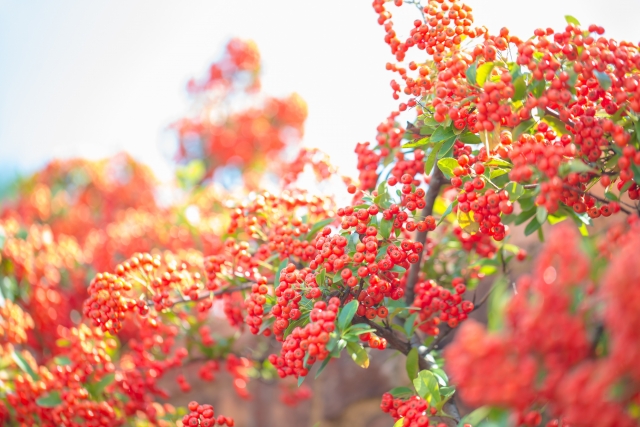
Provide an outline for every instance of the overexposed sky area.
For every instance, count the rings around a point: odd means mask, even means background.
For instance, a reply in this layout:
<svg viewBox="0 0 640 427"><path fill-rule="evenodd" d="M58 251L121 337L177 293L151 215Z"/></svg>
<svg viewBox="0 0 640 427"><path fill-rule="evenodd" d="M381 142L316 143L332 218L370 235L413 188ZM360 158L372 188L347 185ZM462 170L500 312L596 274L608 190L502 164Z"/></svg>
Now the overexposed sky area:
<svg viewBox="0 0 640 427"><path fill-rule="evenodd" d="M0 0L0 177L17 170L31 171L53 157L83 156L97 158L126 149L166 178L170 172L168 148L172 147L172 136L165 127L184 112L188 104L183 87L190 76L201 76L231 36L256 40L264 64L263 87L267 93L280 96L296 91L310 104L304 144L323 148L346 173L355 166L354 143L374 139L376 126L395 106L389 84L392 75L383 66L392 58L369 0L225 0L135 0L86 1L80 0ZM640 10L640 0L534 0L467 0L474 9L475 21L496 32L505 25L520 37L529 37L536 27L562 28L565 14L572 14L585 26L594 22L605 27L607 36L637 42L640 38L637 22ZM397 20L399 32L418 15L412 7L404 6Z"/></svg>

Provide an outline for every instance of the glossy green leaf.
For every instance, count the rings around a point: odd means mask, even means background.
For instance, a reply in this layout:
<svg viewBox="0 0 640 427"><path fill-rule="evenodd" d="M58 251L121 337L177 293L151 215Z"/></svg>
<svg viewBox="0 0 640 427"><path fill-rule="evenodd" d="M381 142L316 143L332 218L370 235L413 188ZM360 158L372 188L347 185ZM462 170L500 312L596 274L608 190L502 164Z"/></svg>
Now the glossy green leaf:
<svg viewBox="0 0 640 427"><path fill-rule="evenodd" d="M514 94L512 98L513 101L516 101L524 99L526 95L526 84L523 76L519 76L514 82Z"/></svg>
<svg viewBox="0 0 640 427"><path fill-rule="evenodd" d="M451 154L452 148L454 144L457 139L457 138L454 134L454 136L444 141L438 151L438 157L442 158L447 156Z"/></svg>
<svg viewBox="0 0 640 427"><path fill-rule="evenodd" d="M417 317L418 313L415 313L407 317L404 324L404 328L405 334L410 337L413 333L415 325L415 321Z"/></svg>
<svg viewBox="0 0 640 427"><path fill-rule="evenodd" d="M65 366L69 365L72 363L70 358L66 356L58 356L54 358L54 362L56 365Z"/></svg>
<svg viewBox="0 0 640 427"><path fill-rule="evenodd" d="M383 219L382 219L379 225L379 229L380 233L384 239L388 239L390 237L392 226L393 228L393 222L389 220Z"/></svg>
<svg viewBox="0 0 640 427"><path fill-rule="evenodd" d="M397 387L393 389L388 392L395 398L407 398L414 395L414 391L411 389L407 387Z"/></svg>
<svg viewBox="0 0 640 427"><path fill-rule="evenodd" d="M532 94L533 94L535 98L540 98L544 92L546 87L546 85L545 80L533 80L533 82L529 85L529 89Z"/></svg>
<svg viewBox="0 0 640 427"><path fill-rule="evenodd" d="M566 163L562 163L560 167L559 173L562 177L572 172L580 173L585 172L596 172L596 170L591 167L583 162L582 160L574 159Z"/></svg>
<svg viewBox="0 0 640 427"><path fill-rule="evenodd" d="M533 218L527 225L525 228L524 232L525 236L528 236L532 234L538 230L541 226L542 225L538 222L537 218Z"/></svg>
<svg viewBox="0 0 640 427"><path fill-rule="evenodd" d="M490 166L495 166L508 168L512 168L513 164L505 160L498 158L493 158L486 162L485 165Z"/></svg>
<svg viewBox="0 0 640 427"><path fill-rule="evenodd" d="M545 207L543 206L538 206L536 212L536 220L537 220L539 224L543 224L546 221L547 217L547 211Z"/></svg>
<svg viewBox="0 0 640 427"><path fill-rule="evenodd" d="M427 370L423 370L419 372L417 377L413 381L414 386L418 395L432 405L439 403L441 399L438 382L434 374Z"/></svg>
<svg viewBox="0 0 640 427"><path fill-rule="evenodd" d="M440 141L442 142L437 143L433 146L425 163L425 168L424 170L426 175L432 174L431 173L437 157L437 155L445 141Z"/></svg>
<svg viewBox="0 0 640 427"><path fill-rule="evenodd" d="M612 81L608 74L604 72L602 72L594 70L593 73L594 75L598 81L600 86L603 90L607 90L611 87L612 83Z"/></svg>
<svg viewBox="0 0 640 427"><path fill-rule="evenodd" d="M453 131L450 127L446 127L440 126L435 131L431 136L430 139L433 143L443 141L450 139L451 137L455 137L455 135Z"/></svg>
<svg viewBox="0 0 640 427"><path fill-rule="evenodd" d="M580 26L580 22L574 17L570 15L565 15L565 19L568 24L571 24L576 26Z"/></svg>
<svg viewBox="0 0 640 427"><path fill-rule="evenodd" d="M481 140L479 136L474 133L468 132L464 132L458 136L458 139L462 142L466 144L480 144Z"/></svg>
<svg viewBox="0 0 640 427"><path fill-rule="evenodd" d="M352 360L359 366L365 369L369 367L369 357L366 351L360 344L352 342L348 342L346 347L347 351L351 357Z"/></svg>
<svg viewBox="0 0 640 427"><path fill-rule="evenodd" d="M466 71L466 77L468 82L473 85L476 85L477 77L477 63L474 62Z"/></svg>
<svg viewBox="0 0 640 427"><path fill-rule="evenodd" d="M453 209L458 203L458 202L456 199L455 201L449 204L444 212L441 217L437 224L439 226L450 213L451 215L451 213Z"/></svg>
<svg viewBox="0 0 640 427"><path fill-rule="evenodd" d="M453 158L443 158L439 160L438 160L437 164L439 168L447 178L451 178L453 175L453 169L459 166L457 160Z"/></svg>
<svg viewBox="0 0 640 427"><path fill-rule="evenodd" d="M325 358L317 371L315 375L315 378L318 378L321 373L326 367L331 359L331 356L328 356L326 359Z"/></svg>
<svg viewBox="0 0 640 427"><path fill-rule="evenodd" d="M525 191L523 186L515 182L509 182L505 187L505 189L509 195L509 199L512 203L519 199L524 193L524 191Z"/></svg>
<svg viewBox="0 0 640 427"><path fill-rule="evenodd" d="M419 369L419 354L417 348L412 348L408 354L406 358L406 370L409 380L413 381L418 375Z"/></svg>
<svg viewBox="0 0 640 427"><path fill-rule="evenodd" d="M340 312L338 319L338 325L341 331L347 328L351 322L353 318L356 313L358 306L358 300L352 300L343 307Z"/></svg>
<svg viewBox="0 0 640 427"><path fill-rule="evenodd" d="M495 65L493 62L487 62L482 65L477 69L476 80L477 84L482 88L489 77Z"/></svg>
<svg viewBox="0 0 640 427"><path fill-rule="evenodd" d="M406 148L415 148L425 146L429 144L430 139L427 137L425 137L405 144L401 147Z"/></svg>
<svg viewBox="0 0 640 427"><path fill-rule="evenodd" d="M280 278L282 270L288 265L290 259L286 258L283 260L282 260L278 267L277 273L276 273L274 282L275 286L279 285L280 281Z"/></svg>
<svg viewBox="0 0 640 427"><path fill-rule="evenodd" d="M461 421L459 422L458 426L461 427L466 424L470 424L470 425L475 427L485 419L486 419L490 412L490 408L485 406L478 408L463 417Z"/></svg>
<svg viewBox="0 0 640 427"><path fill-rule="evenodd" d="M512 137L513 141L517 141L521 135L528 131L535 123L534 119L531 119L524 121L517 125L514 129L512 133Z"/></svg>
<svg viewBox="0 0 640 427"><path fill-rule="evenodd" d="M14 350L12 354L12 358L18 367L24 372L30 375L33 379L38 380L40 379L38 375L31 367L21 354L20 354Z"/></svg>
<svg viewBox="0 0 640 427"><path fill-rule="evenodd" d="M491 293L488 298L488 306L487 310L488 322L488 326L489 330L494 331L499 330L502 326L504 319L504 309L508 301L509 297L507 292L508 288L508 284L507 280L503 275L494 281Z"/></svg>

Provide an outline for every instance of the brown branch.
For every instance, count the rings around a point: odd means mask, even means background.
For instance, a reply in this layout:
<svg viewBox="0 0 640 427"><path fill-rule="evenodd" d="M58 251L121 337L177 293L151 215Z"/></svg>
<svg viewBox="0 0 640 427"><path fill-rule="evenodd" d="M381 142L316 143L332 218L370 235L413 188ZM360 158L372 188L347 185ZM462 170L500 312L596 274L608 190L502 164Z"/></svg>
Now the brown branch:
<svg viewBox="0 0 640 427"><path fill-rule="evenodd" d="M421 213L422 217L424 218L432 214L435 201L443 185L448 181L441 171L436 165L432 174L428 190L425 197L426 204ZM408 305L412 304L415 297L414 289L417 282L422 265L422 257L427 248L425 247L422 252L418 253L418 261L411 265L407 282L406 289L405 299ZM424 246L426 246L427 231L422 232L418 232L416 238L416 242L420 243Z"/></svg>
<svg viewBox="0 0 640 427"><path fill-rule="evenodd" d="M545 107L544 112L545 110L545 114L553 117L561 121L569 126L573 128L575 125L574 121L569 120L566 122L560 119L560 117L559 113L547 107Z"/></svg>
<svg viewBox="0 0 640 427"><path fill-rule="evenodd" d="M213 296L215 296L232 293L237 291L241 291L249 289L253 286L254 282L250 282L237 286L230 286L223 289L219 290L213 292ZM171 306L172 307L182 303L197 302L211 297L211 293L210 291L205 294L194 300L190 299L186 299L184 298L180 300L173 302Z"/></svg>

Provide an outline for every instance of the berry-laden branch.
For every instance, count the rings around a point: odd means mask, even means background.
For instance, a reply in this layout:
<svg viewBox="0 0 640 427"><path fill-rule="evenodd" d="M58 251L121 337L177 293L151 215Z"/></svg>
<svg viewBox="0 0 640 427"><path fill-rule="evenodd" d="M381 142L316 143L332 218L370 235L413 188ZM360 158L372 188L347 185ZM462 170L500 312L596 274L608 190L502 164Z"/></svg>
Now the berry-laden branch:
<svg viewBox="0 0 640 427"><path fill-rule="evenodd" d="M183 298L173 303L172 307L183 303L195 302L199 301L204 300L212 296L216 296L234 293L232 292L247 290L251 289L254 284L253 282L249 282L238 286L230 286L223 289L212 292L208 292L199 297L195 299L191 299Z"/></svg>
<svg viewBox="0 0 640 427"><path fill-rule="evenodd" d="M446 177L438 167L435 168L431 176L428 190L425 196L426 204L421 213L423 218L425 218L433 213L433 209L436 199L439 194L442 187L447 181ZM420 271L421 271L423 252L418 252L418 261L411 265L407 282L405 297L408 304L410 305L413 301L415 297L415 286L418 281ZM427 237L427 230L417 232L416 238L416 242L425 245Z"/></svg>

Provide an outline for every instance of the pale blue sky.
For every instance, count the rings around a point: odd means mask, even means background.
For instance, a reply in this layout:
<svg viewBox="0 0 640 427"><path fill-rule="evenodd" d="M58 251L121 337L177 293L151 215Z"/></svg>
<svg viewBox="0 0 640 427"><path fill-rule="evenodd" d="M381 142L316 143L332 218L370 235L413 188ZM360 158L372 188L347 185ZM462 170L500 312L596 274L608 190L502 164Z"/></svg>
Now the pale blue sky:
<svg viewBox="0 0 640 427"><path fill-rule="evenodd" d="M144 0L131 1L31 0L0 0L0 170L32 170L54 156L65 157L79 155L96 158L126 149L165 176L170 172L162 147L171 147L171 134L163 129L187 108L184 85L189 76L202 74L228 38L235 36L256 40L264 62L264 89L277 96L296 91L308 101L310 114L304 143L323 148L342 169L354 167L354 143L374 139L376 126L395 105L390 96L389 82L392 76L383 67L390 58L370 0L243 0L194 0L190 1ZM504 25L522 37L528 37L536 26L564 26L564 14L574 14L583 24L597 23L606 27L608 36L638 41L637 20L640 0L581 1L577 0L470 0L477 21L496 31ZM400 19L414 20L411 8Z"/></svg>

